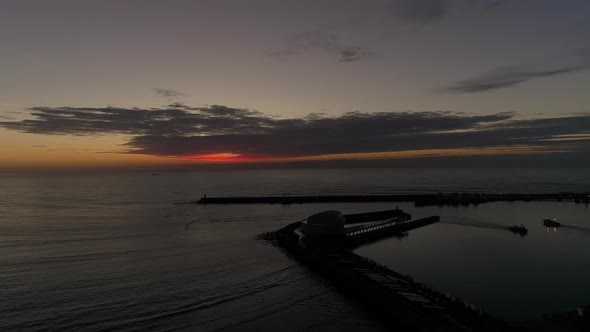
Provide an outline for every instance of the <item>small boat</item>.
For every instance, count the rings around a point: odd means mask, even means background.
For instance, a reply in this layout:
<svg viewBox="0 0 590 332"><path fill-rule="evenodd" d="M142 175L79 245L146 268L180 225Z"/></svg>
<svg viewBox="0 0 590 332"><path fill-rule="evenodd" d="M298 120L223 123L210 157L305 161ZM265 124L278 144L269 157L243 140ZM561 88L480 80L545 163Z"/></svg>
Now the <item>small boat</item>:
<svg viewBox="0 0 590 332"><path fill-rule="evenodd" d="M528 234L528 230L525 226L521 224L522 225L517 225L509 226L508 229L512 232L519 235L523 236Z"/></svg>
<svg viewBox="0 0 590 332"><path fill-rule="evenodd" d="M554 218L544 218L543 221L544 226L549 227L559 227L561 224Z"/></svg>

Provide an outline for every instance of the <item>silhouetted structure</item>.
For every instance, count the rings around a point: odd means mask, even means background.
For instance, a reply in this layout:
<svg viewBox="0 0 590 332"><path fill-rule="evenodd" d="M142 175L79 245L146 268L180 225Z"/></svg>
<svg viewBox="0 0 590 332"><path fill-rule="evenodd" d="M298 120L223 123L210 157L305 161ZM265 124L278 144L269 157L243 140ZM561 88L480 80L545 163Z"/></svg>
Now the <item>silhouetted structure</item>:
<svg viewBox="0 0 590 332"><path fill-rule="evenodd" d="M431 289L407 276L395 272L369 259L357 255L345 248L396 234L407 234L406 231L438 222L440 218L436 216L410 221L411 215L397 209L372 213L350 215L352 220L373 220L365 224L346 227L348 216L332 210L310 216L306 221L293 223L275 233L267 234L266 238L270 240L313 270L323 275L346 294L360 301L392 328L400 328L406 331L495 331L506 328L502 321L485 314L473 306ZM394 214L394 218L378 221L377 216Z"/></svg>
<svg viewBox="0 0 590 332"><path fill-rule="evenodd" d="M488 202L503 201L572 201L578 203L590 203L590 193L564 193L542 194L494 194L472 193L453 193L443 194L396 195L329 195L307 196L269 196L247 197L203 197L195 203L202 204L291 204L314 203L333 203L342 202L347 203L360 202L414 202L416 206L441 205L450 205L454 206L475 204L475 205Z"/></svg>

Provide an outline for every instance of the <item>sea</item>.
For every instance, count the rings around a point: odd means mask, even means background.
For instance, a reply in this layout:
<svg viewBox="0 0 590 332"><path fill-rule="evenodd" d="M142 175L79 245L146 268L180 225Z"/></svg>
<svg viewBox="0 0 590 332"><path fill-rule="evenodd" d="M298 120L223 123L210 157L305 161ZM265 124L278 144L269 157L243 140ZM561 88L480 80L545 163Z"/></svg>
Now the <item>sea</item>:
<svg viewBox="0 0 590 332"><path fill-rule="evenodd" d="M458 297L493 315L516 321L535 320L548 313L571 310L590 303L590 210L587 204L570 202L499 202L468 206L416 207L410 203L356 203L269 205L200 205L193 203L203 196L381 194L471 192L498 193L520 193L589 192L590 188L590 169L449 169L360 169L302 169L246 170L150 172L0 173L0 330L121 331L385 331L385 327L369 312L344 296L325 280L257 236L329 208L351 213L401 208L416 218L439 214L442 222L409 232L408 237L387 239L359 247L354 251L452 296ZM523 238L501 227L523 223L530 232ZM543 227L543 217L555 217L564 225L558 229Z"/></svg>

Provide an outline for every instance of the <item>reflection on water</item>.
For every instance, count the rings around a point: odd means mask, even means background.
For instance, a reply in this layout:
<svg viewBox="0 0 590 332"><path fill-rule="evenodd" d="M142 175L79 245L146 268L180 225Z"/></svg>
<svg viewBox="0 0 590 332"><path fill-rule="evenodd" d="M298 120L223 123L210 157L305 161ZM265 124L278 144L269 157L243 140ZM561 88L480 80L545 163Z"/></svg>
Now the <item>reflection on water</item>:
<svg viewBox="0 0 590 332"><path fill-rule="evenodd" d="M590 233L590 227L579 226L569 225L563 225L563 224L559 227L561 228L575 230L580 232L589 233Z"/></svg>
<svg viewBox="0 0 590 332"><path fill-rule="evenodd" d="M448 216L448 220L440 221L444 224L459 225L471 227L475 227L491 229L504 230L508 230L508 226L504 226L496 223L479 221L475 220L471 220L464 218L453 216Z"/></svg>

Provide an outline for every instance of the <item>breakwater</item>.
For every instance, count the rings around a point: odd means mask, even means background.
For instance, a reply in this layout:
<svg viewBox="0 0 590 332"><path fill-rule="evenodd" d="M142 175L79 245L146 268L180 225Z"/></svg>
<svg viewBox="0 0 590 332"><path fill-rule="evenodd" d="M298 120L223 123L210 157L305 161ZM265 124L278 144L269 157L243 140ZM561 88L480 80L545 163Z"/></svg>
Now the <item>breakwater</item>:
<svg viewBox="0 0 590 332"><path fill-rule="evenodd" d="M271 241L292 257L303 263L310 269L326 278L345 294L362 304L374 315L381 319L389 328L407 331L492 331L507 330L508 326L501 320L488 315L475 307L460 300L432 289L408 276L396 272L367 258L355 254L340 247L302 245L297 231L301 226L301 222L295 222L276 232L266 234L265 238ZM390 228L399 231L424 226L437 221L438 217L433 217L404 223L406 226Z"/></svg>
<svg viewBox="0 0 590 332"><path fill-rule="evenodd" d="M322 237L306 231L305 226L309 221L318 222L318 214L308 218L306 222L293 223L278 231L265 234L262 238L269 240L289 256L301 262L311 270L321 275L344 294L355 300L367 308L369 313L382 321L392 329L406 331L576 331L588 330L587 307L580 308L576 311L544 315L543 319L517 322L506 322L502 319L487 314L473 305L416 281L410 276L402 274L367 258L354 254L351 249L364 244L390 236L406 236L410 230L437 222L441 219L436 216L411 221L411 216L400 209L357 214L362 222L354 223L345 222L344 233L338 232ZM339 220L332 213L325 215L324 224L336 227L334 221ZM395 217L379 221L379 215ZM353 215L344 215L346 220ZM403 251L394 253L403 256Z"/></svg>
<svg viewBox="0 0 590 332"><path fill-rule="evenodd" d="M273 196L265 196L217 197L209 197L205 196L195 202L198 204L292 204L315 203L355 203L378 202L414 202L416 206L441 205L466 205L500 201L570 201L578 203L590 203L590 193L578 193L518 194L452 193L444 194L440 194L386 195L307 195L297 196L293 195Z"/></svg>

